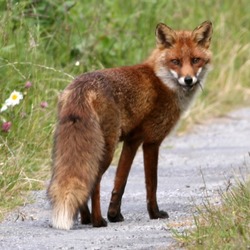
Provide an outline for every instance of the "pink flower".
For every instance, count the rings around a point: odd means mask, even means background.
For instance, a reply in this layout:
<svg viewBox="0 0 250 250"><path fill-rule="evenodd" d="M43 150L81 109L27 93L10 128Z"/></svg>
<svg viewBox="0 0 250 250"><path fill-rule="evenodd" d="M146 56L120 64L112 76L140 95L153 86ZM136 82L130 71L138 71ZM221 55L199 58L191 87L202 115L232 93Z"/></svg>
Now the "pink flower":
<svg viewBox="0 0 250 250"><path fill-rule="evenodd" d="M10 122L4 122L2 125L2 131L7 132L9 131L12 125L12 123Z"/></svg>
<svg viewBox="0 0 250 250"><path fill-rule="evenodd" d="M47 108L48 107L48 103L46 101L42 101L40 104L41 108Z"/></svg>
<svg viewBox="0 0 250 250"><path fill-rule="evenodd" d="M29 88L32 87L32 83L29 81L27 81L25 85L25 88Z"/></svg>

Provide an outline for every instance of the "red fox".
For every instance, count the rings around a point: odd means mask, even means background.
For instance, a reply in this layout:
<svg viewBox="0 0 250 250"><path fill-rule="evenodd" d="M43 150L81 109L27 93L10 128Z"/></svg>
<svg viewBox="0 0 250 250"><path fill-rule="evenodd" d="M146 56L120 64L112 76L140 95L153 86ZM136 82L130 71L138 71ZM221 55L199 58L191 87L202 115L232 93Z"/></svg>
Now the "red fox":
<svg viewBox="0 0 250 250"><path fill-rule="evenodd" d="M199 88L203 85L211 60L211 53L209 49L212 33L212 22L206 21L192 31L176 31L161 22L156 28L156 46L149 58L141 64L101 70L83 74L76 78L64 91L59 98L58 109L58 121L54 141L52 175L47 193L52 205L52 225L56 228L69 230L73 225L74 220L80 212L82 224L92 223L94 227L108 226L106 220L102 217L100 203L100 184L102 176L111 163L115 149L119 141L124 142L116 173L115 180L107 215L110 222L118 222L124 220L121 210L121 202L130 169L138 147L142 145L144 160L147 206L150 219L168 218L167 212L159 210L156 197L157 185L157 171L159 148L163 140L175 126L182 114L189 106ZM91 214L87 203L91 197L92 212Z"/></svg>

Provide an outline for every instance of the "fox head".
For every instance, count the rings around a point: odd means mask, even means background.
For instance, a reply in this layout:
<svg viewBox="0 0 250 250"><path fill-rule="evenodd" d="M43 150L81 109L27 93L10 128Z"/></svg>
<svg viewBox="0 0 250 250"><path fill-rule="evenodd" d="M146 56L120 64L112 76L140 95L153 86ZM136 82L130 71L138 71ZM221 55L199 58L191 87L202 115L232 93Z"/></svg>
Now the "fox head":
<svg viewBox="0 0 250 250"><path fill-rule="evenodd" d="M212 24L210 21L206 21L192 31L176 31L162 23L158 24L156 28L156 35L157 47L152 56L155 60L154 65L154 69L156 74L166 85L172 89L176 89L180 87L186 91L190 91L200 84L201 87L211 59L211 53L209 50L210 43L212 35Z"/></svg>

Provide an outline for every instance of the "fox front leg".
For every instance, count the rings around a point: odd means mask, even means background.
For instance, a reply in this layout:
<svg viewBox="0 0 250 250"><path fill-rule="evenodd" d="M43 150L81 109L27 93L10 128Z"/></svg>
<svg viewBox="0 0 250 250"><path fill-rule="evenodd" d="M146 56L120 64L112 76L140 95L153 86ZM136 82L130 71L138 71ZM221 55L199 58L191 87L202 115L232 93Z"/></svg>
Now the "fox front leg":
<svg viewBox="0 0 250 250"><path fill-rule="evenodd" d="M157 171L158 163L159 145L157 144L143 144L144 164L145 176L147 199L147 208L149 215L150 219L167 218L169 217L167 212L163 211L160 211L158 207L156 195L157 187Z"/></svg>

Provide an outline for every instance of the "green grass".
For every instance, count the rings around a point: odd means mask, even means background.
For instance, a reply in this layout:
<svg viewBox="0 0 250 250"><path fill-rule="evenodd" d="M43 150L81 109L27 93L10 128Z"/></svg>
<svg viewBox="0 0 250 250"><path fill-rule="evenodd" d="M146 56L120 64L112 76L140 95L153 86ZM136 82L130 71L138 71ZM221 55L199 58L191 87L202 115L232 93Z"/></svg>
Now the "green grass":
<svg viewBox="0 0 250 250"><path fill-rule="evenodd" d="M187 230L181 234L179 233L175 233L175 237L185 249L199 250L197 249L250 249L250 215L249 211L250 203L250 182L248 183L239 183L237 187L228 191L221 195L222 205L220 206L215 206L208 200L203 208L197 208L197 215L194 216L195 225L195 229L191 230Z"/></svg>
<svg viewBox="0 0 250 250"><path fill-rule="evenodd" d="M214 69L210 74L204 91L184 124L188 127L209 117L222 114L234 108L245 105L250 103L250 73L249 69L250 47L250 25L249 0L234 1L198 0L180 1L175 0L167 1L144 0L140 1L121 1L100 0L68 1L50 0L37 1L27 0L18 1L14 0L0 1L0 104L5 101L13 90L20 91L24 94L24 99L16 106L0 114L0 122L11 121L12 126L9 132L0 131L0 214L3 214L22 202L25 197L25 192L30 189L45 188L44 181L49 179L52 138L56 116L56 106L58 93L78 74L100 68L136 64L145 59L155 45L154 30L157 23L163 22L176 29L187 28L191 30L205 20L210 19L214 25L214 33L212 44ZM47 108L40 108L41 101L45 101L49 104ZM32 82L32 87L27 90L24 86L27 81ZM74 65L79 60L80 66Z"/></svg>

